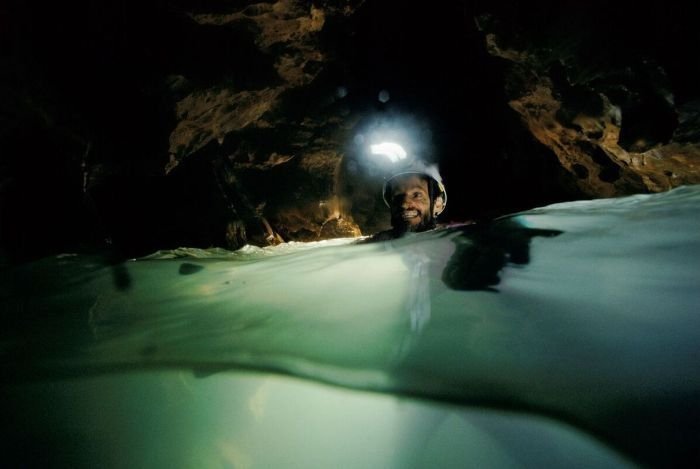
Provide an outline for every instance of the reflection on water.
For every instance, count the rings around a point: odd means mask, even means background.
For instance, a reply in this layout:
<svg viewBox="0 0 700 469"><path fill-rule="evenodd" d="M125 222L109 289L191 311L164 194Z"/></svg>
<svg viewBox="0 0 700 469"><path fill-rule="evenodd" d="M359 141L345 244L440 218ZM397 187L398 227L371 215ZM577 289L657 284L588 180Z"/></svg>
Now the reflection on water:
<svg viewBox="0 0 700 469"><path fill-rule="evenodd" d="M348 239L237 251L181 249L115 265L97 256L59 256L1 273L0 290L4 328L1 333L4 431L18 456L28 444L66 450L64 461L106 466L243 467L446 467L481 465L493 467L543 466L614 467L626 464L620 454L646 466L699 460L697 441L700 434L698 280L700 265L700 187L683 187L665 194L553 205L487 223L454 227L381 243L357 244ZM242 370L291 375L315 380L300 382ZM344 387L326 389L321 382Z"/></svg>

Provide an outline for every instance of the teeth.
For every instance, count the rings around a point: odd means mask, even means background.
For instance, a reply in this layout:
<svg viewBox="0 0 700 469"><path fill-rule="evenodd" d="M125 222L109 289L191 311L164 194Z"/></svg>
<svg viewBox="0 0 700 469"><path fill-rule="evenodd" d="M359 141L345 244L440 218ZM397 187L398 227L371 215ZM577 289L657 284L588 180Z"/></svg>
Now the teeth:
<svg viewBox="0 0 700 469"><path fill-rule="evenodd" d="M417 210L407 210L409 211L404 211L402 214L403 219L405 220L417 217L419 215L418 214Z"/></svg>

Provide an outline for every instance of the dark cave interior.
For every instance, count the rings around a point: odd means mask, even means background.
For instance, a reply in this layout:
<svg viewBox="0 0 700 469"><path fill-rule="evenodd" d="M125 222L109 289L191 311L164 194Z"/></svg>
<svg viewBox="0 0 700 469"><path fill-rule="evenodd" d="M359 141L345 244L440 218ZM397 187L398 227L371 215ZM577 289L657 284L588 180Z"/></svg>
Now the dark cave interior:
<svg viewBox="0 0 700 469"><path fill-rule="evenodd" d="M326 10L326 21L313 43L324 59L304 62L304 70L315 77L307 85L290 88L274 109L274 126L238 130L191 153L172 171L164 171L172 157L171 135L179 120L176 104L189 94L204 89L263 90L278 87L284 81L274 69L276 57L291 54L283 43L261 48L255 41L262 33L252 21L232 28L194 22L193 14L221 15L276 2L162 0L146 4L124 0L97 3L84 1L65 3L16 2L0 7L0 41L6 45L0 57L0 153L0 256L16 262L66 250L101 246L107 241L125 257L178 246L226 246L226 227L234 214L262 207L275 229L291 241L295 233L284 229L273 211L299 191L333 191L332 181L305 180L303 173L274 168L265 173L239 168L236 178L250 202L232 201L215 170L224 153L280 153L298 146L304 119L318 119L310 137L336 147L341 159L347 152L356 124L372 116L412 116L425 124L424 136L440 166L450 196L445 220L485 219L554 202L609 195L581 189L575 181L591 177L591 164L603 167L596 176L604 183L615 183L624 169L596 145L579 145L591 163L574 162L567 172L549 147L537 140L508 102L530 86L524 79L545 69L562 104L557 119L573 129L576 115L601 113L600 92L625 114L618 145L628 151L679 141L698 143L698 70L693 61L700 30L683 6L645 7L595 2L503 2L453 1L438 6L396 1L334 2L292 2L302 9ZM529 54L531 70L490 53L484 42L487 31L498 36L501 47ZM332 9L352 8L352 14L329 14ZM382 89L390 94L387 102L377 99ZM323 122L342 122L329 132ZM679 132L679 115L690 123ZM627 192L646 190L632 184Z"/></svg>

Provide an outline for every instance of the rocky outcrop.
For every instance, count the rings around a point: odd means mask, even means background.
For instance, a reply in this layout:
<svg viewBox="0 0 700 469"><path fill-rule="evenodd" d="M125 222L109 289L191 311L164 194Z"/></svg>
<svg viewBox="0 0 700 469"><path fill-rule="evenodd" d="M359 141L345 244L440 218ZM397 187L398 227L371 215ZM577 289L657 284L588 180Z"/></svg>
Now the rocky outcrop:
<svg viewBox="0 0 700 469"><path fill-rule="evenodd" d="M327 19L350 17L361 2L345 2L341 8L328 5L322 8L311 3L297 0L281 0L276 2L252 4L217 13L198 11L187 12L187 16L200 26L223 30L228 35L248 37L254 48L253 59L243 57L236 65L241 68L268 67L262 74L271 78L265 81L254 81L245 86L232 86L226 76L214 85L193 87L175 103L177 123L170 136L170 159L166 167L168 174L187 158L209 158L225 169L226 175L218 178L238 203L227 225L227 246L234 249L247 242L262 244L290 240L308 240L341 235L359 235L361 230L348 219L341 219L334 193L335 174L342 155L343 140L352 120L342 120L331 108L339 97L336 89L319 78L329 61L319 41ZM173 84L188 83L188 76L170 77ZM249 238L247 232L258 232L263 235Z"/></svg>
<svg viewBox="0 0 700 469"><path fill-rule="evenodd" d="M660 192L680 185L700 183L700 144L697 137L699 101L678 102L666 71L654 56L654 49L635 49L615 41L633 29L656 26L663 31L663 25L648 17L634 23L634 16L620 17L585 7L558 10L556 18L576 17L570 29L562 30L557 22L548 22L546 18L531 18L516 24L489 14L477 17L477 23L485 38L485 46L490 54L504 61L504 80L509 106L518 113L533 136L555 154L563 168L574 176L578 187L589 197L608 197L643 192ZM611 20L616 29L613 34L606 26ZM662 36L659 43L675 39Z"/></svg>

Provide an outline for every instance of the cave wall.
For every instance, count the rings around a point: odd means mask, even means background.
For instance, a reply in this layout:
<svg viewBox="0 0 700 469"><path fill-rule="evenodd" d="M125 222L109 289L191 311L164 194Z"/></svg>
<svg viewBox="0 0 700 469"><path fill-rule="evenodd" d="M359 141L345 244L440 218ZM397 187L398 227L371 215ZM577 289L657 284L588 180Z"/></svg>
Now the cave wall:
<svg viewBox="0 0 700 469"><path fill-rule="evenodd" d="M602 8L601 3L547 4L536 7L520 5L495 13L484 13L476 17L477 24L484 33L487 51L504 62L504 85L509 106L519 114L524 124L536 139L554 153L564 169L576 177L577 186L589 197L610 197L641 192L660 192L680 185L698 183L700 155L697 137L698 122L697 67L691 58L698 43L698 32L683 7L665 7L624 5Z"/></svg>
<svg viewBox="0 0 700 469"><path fill-rule="evenodd" d="M46 5L36 2L12 2L0 8L2 50L0 58L0 234L1 258L25 259L63 250L107 243L129 256L180 245L236 247L367 234L386 227L389 220L379 194L384 171L367 162L363 144L377 127L396 125L410 133L416 154L439 164L449 192L445 221L486 218L558 201L667 190L678 185L698 183L698 146L700 131L697 67L691 59L700 42L692 17L680 6L650 8L590 3L452 1L430 6L392 0L318 1L282 0L265 2L182 0L141 3L124 0L97 5L87 1Z"/></svg>

